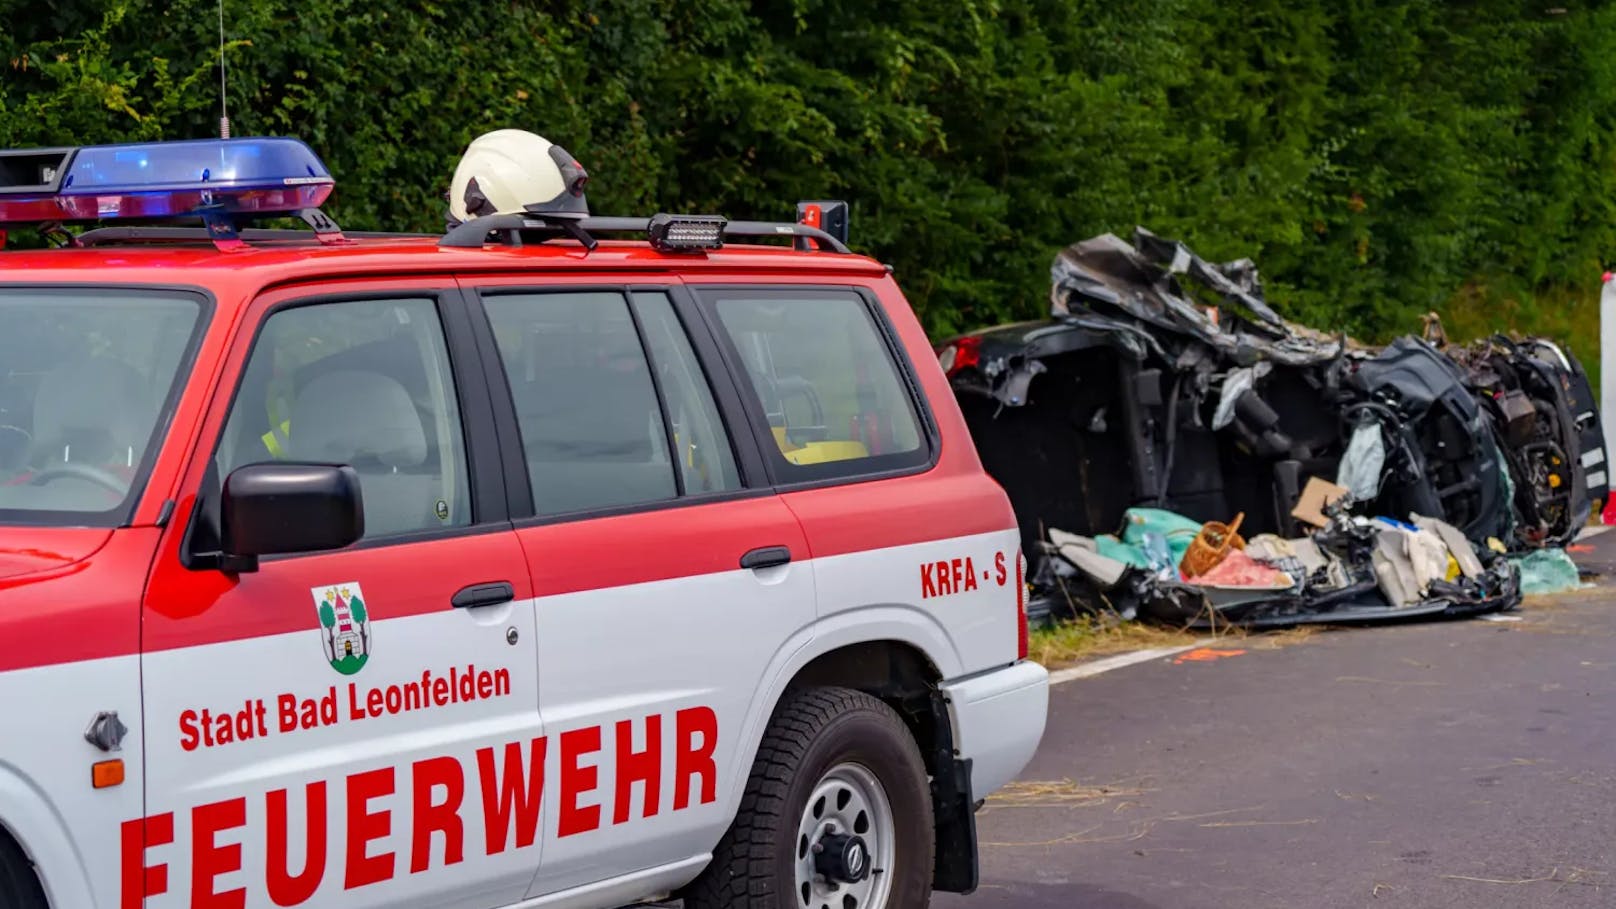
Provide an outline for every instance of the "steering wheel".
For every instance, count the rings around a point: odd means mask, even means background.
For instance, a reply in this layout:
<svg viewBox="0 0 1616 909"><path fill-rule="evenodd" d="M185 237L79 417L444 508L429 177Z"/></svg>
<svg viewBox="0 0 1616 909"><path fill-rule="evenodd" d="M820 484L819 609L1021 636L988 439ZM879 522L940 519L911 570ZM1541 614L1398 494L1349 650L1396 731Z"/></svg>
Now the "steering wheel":
<svg viewBox="0 0 1616 909"><path fill-rule="evenodd" d="M51 466L34 475L30 481L30 485L41 485L59 477L74 477L91 481L112 491L122 497L128 493L129 485L126 481L109 471L85 464L64 463Z"/></svg>

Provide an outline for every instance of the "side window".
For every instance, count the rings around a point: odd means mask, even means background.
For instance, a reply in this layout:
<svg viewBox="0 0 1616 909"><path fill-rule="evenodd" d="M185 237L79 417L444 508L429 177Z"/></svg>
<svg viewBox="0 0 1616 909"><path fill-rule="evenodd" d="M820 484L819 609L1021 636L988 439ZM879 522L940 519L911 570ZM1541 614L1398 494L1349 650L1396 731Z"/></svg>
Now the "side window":
<svg viewBox="0 0 1616 909"><path fill-rule="evenodd" d="M462 425L442 328L432 298L353 301L299 306L277 311L265 322L252 350L224 432L218 456L221 477L242 464L277 459L349 464L359 472L367 538L466 525L472 520Z"/></svg>
<svg viewBox="0 0 1616 909"><path fill-rule="evenodd" d="M489 294L484 303L511 389L537 515L554 515L591 511L740 489L741 485L731 444L702 369L665 292L639 292L630 301L617 291Z"/></svg>
<svg viewBox="0 0 1616 909"><path fill-rule="evenodd" d="M651 370L623 294L604 292L493 295L485 298L485 307L497 341L514 402L536 510L542 516L674 499L678 493L678 484Z"/></svg>
<svg viewBox="0 0 1616 909"><path fill-rule="evenodd" d="M930 456L911 395L863 297L852 291L799 289L759 290L709 288L702 291L747 375L775 445L776 472L787 482L869 474L922 465Z"/></svg>
<svg viewBox="0 0 1616 909"><path fill-rule="evenodd" d="M705 375L665 292L637 292L632 297L665 403L685 495L695 495L739 489L741 485L731 444Z"/></svg>

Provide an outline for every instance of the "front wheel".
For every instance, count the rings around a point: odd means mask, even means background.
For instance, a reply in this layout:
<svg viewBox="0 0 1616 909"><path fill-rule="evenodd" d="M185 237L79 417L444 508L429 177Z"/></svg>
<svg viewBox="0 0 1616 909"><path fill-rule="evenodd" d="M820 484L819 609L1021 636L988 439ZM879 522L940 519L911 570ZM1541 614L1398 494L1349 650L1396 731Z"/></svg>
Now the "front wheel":
<svg viewBox="0 0 1616 909"><path fill-rule="evenodd" d="M0 907L7 909L46 909L47 903L38 878L32 865L22 850L7 834L4 829L0 829Z"/></svg>
<svg viewBox="0 0 1616 909"><path fill-rule="evenodd" d="M761 742L735 821L715 850L712 861L684 896L687 909L922 909L929 903L933 862L933 817L928 778L917 744L899 716L883 702L861 692L840 688L816 688L792 694L779 706Z"/></svg>

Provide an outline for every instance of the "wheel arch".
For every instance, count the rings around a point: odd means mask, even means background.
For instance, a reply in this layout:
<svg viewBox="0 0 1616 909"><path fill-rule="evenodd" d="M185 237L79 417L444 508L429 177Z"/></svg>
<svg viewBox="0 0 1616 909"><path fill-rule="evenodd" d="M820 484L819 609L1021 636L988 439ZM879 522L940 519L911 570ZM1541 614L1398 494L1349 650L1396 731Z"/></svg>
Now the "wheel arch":
<svg viewBox="0 0 1616 909"><path fill-rule="evenodd" d="M933 653L912 635L891 633L899 629L889 627L865 640L841 638L837 643L818 637L795 652L787 670L780 672L764 697L756 700L727 794L732 812L739 809L741 795L764 731L781 704L796 691L817 687L845 687L872 695L896 710L918 745L929 774L936 828L934 889L965 893L974 891L977 880L977 857L969 762L958 760L946 696L941 688L952 652Z"/></svg>
<svg viewBox="0 0 1616 909"><path fill-rule="evenodd" d="M95 899L82 863L65 828L56 814L30 787L9 768L0 767L0 842L12 844L33 867L48 906L95 906Z"/></svg>

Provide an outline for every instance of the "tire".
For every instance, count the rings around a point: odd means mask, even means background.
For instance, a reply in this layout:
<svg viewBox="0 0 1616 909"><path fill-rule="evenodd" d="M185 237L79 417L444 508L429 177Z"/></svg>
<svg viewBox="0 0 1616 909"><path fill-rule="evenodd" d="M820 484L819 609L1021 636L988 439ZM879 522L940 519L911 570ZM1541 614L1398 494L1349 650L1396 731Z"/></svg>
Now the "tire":
<svg viewBox="0 0 1616 909"><path fill-rule="evenodd" d="M49 909L39 880L32 864L17 844L4 830L0 828L0 909Z"/></svg>
<svg viewBox="0 0 1616 909"><path fill-rule="evenodd" d="M762 739L735 820L714 851L713 860L684 894L686 909L924 909L929 903L933 870L934 828L929 780L918 746L900 717L886 704L864 693L844 688L816 688L788 695L776 711ZM863 880L837 879L835 889L823 877L803 878L830 842L832 855L845 855L836 874L857 863L846 826L853 824L869 867ZM816 853L805 848L814 835L821 848ZM860 813L872 819L858 830Z"/></svg>

